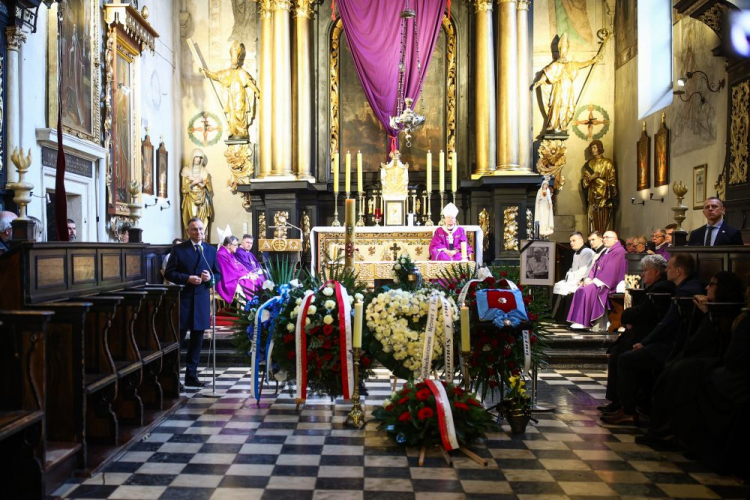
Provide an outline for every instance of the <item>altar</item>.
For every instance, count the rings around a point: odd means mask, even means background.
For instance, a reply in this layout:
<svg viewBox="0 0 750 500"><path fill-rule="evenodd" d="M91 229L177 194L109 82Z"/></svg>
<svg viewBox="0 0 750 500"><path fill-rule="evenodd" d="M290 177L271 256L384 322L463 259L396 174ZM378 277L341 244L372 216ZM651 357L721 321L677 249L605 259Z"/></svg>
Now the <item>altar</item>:
<svg viewBox="0 0 750 500"><path fill-rule="evenodd" d="M398 257L408 255L418 267L424 279L438 279L444 270L457 263L467 264L473 269L482 262L483 231L478 225L461 226L466 232L469 243L475 251L474 259L470 261L430 261L429 247L434 232L438 226L427 227L423 226L371 226L355 228L355 269L361 280L371 284L377 279L390 279L393 275L392 267ZM320 273L324 264L338 261L343 264L344 246L344 227L319 226L312 229L310 238L311 242L311 271L313 275Z"/></svg>

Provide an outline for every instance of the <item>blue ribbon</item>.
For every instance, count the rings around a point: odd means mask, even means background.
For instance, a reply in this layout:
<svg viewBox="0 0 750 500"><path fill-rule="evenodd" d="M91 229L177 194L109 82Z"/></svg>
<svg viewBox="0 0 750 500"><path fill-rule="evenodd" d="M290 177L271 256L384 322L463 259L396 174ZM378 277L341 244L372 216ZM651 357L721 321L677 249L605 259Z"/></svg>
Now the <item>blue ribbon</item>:
<svg viewBox="0 0 750 500"><path fill-rule="evenodd" d="M507 313L500 309L490 308L487 296L490 290L484 289L477 291L476 296L478 314L480 321L492 321L495 326L502 328L506 326L505 322L507 319L512 327L516 327L523 321L528 321L522 294L519 290L502 290L505 292L511 292L516 300L517 308Z"/></svg>

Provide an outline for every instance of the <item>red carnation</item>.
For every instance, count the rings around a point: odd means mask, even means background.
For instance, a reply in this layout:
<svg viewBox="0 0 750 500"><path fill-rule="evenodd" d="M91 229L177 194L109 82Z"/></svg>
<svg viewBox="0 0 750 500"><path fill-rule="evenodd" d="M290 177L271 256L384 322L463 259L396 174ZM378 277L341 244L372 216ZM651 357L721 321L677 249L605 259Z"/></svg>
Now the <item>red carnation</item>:
<svg viewBox="0 0 750 500"><path fill-rule="evenodd" d="M312 328L309 333L312 335L316 335L318 332L320 328L317 326L313 328Z"/></svg>
<svg viewBox="0 0 750 500"><path fill-rule="evenodd" d="M324 342L325 341L325 337L322 335L318 335L318 337L317 337L320 342Z"/></svg>
<svg viewBox="0 0 750 500"><path fill-rule="evenodd" d="M333 356L331 352L327 352L322 355L324 356L322 356L325 361L329 361L331 360Z"/></svg>
<svg viewBox="0 0 750 500"><path fill-rule="evenodd" d="M492 339L491 342L491 346L494 348L498 347L498 343L499 343L497 339Z"/></svg>
<svg viewBox="0 0 750 500"><path fill-rule="evenodd" d="M532 334L530 338L530 343L533 345L537 340L537 336Z"/></svg>
<svg viewBox="0 0 750 500"><path fill-rule="evenodd" d="M410 393L411 392L411 388L407 387L404 387L401 391L402 396L404 396Z"/></svg>
<svg viewBox="0 0 750 500"><path fill-rule="evenodd" d="M467 401L468 404L472 406L480 407L481 405L477 400L473 398L469 398Z"/></svg>
<svg viewBox="0 0 750 500"><path fill-rule="evenodd" d="M387 411L391 411L394 407L394 405L393 404L389 404L389 405L385 407L386 412Z"/></svg>
<svg viewBox="0 0 750 500"><path fill-rule="evenodd" d="M296 356L296 355L295 351L292 350L287 352L287 357L289 360L293 360Z"/></svg>
<svg viewBox="0 0 750 500"><path fill-rule="evenodd" d="M294 342L294 335L290 335L284 335L283 340L284 343L289 343Z"/></svg>
<svg viewBox="0 0 750 500"><path fill-rule="evenodd" d="M398 420L402 422L403 422L407 421L411 419L411 415L409 411L406 411L399 416Z"/></svg>
<svg viewBox="0 0 750 500"><path fill-rule="evenodd" d="M365 356L361 356L360 361L360 363L363 368L367 368L372 364L372 360L369 357Z"/></svg>
<svg viewBox="0 0 750 500"><path fill-rule="evenodd" d="M503 356L505 357L509 357L511 354L511 350L510 348L506 348L504 351Z"/></svg>
<svg viewBox="0 0 750 500"><path fill-rule="evenodd" d="M323 326L323 333L326 335L330 335L333 331L333 326L328 324Z"/></svg>
<svg viewBox="0 0 750 500"><path fill-rule="evenodd" d="M514 369L516 365L515 362L511 361L510 360L507 364L507 367L512 370Z"/></svg>
<svg viewBox="0 0 750 500"><path fill-rule="evenodd" d="M423 420L434 417L434 412L431 407L426 407L419 410L418 415L419 420Z"/></svg>
<svg viewBox="0 0 750 500"><path fill-rule="evenodd" d="M525 295L523 299L524 303L528 305L529 304L532 302L532 297L529 295Z"/></svg>
<svg viewBox="0 0 750 500"><path fill-rule="evenodd" d="M465 411L468 411L469 409L467 404L460 402L455 402L454 405L456 408L461 409Z"/></svg>
<svg viewBox="0 0 750 500"><path fill-rule="evenodd" d="M410 398L406 397L402 397L399 401L398 403L399 405L404 404L409 401L407 400Z"/></svg>
<svg viewBox="0 0 750 500"><path fill-rule="evenodd" d="M416 398L421 401L427 400L431 394L431 390L424 388L426 389L419 390L416 394Z"/></svg>
<svg viewBox="0 0 750 500"><path fill-rule="evenodd" d="M504 278L508 276L508 273L505 271L501 271L500 274L500 276Z"/></svg>
<svg viewBox="0 0 750 500"><path fill-rule="evenodd" d="M496 369L490 368L487 369L487 374L491 376L494 375L495 375L496 371L494 370Z"/></svg>
<svg viewBox="0 0 750 500"><path fill-rule="evenodd" d="M330 349L332 345L330 341L331 340L325 340L322 345L323 348L326 349Z"/></svg>
<svg viewBox="0 0 750 500"><path fill-rule="evenodd" d="M494 277L490 276L487 276L483 281L483 283L493 286L496 284L496 281Z"/></svg>
<svg viewBox="0 0 750 500"><path fill-rule="evenodd" d="M338 363L334 363L331 368L333 372L339 372L341 367L340 364L341 363L336 362Z"/></svg>
<svg viewBox="0 0 750 500"><path fill-rule="evenodd" d="M463 396L464 392L464 390L457 386L455 386L452 391L452 394L459 396Z"/></svg>
<svg viewBox="0 0 750 500"><path fill-rule="evenodd" d="M495 388L493 387L497 387L498 383L494 380L490 380L489 383L490 387Z"/></svg>

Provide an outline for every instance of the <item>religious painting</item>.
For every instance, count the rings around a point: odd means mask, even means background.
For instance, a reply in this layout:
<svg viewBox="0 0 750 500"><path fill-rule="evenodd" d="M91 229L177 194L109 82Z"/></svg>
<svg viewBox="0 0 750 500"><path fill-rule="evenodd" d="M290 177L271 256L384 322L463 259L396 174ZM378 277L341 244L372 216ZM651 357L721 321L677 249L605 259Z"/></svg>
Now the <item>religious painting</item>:
<svg viewBox="0 0 750 500"><path fill-rule="evenodd" d="M385 226L405 226L405 215L406 211L405 206L405 201L393 200L385 200Z"/></svg>
<svg viewBox="0 0 750 500"><path fill-rule="evenodd" d="M641 136L637 143L637 190L639 191L651 188L650 187L650 144L651 140L647 133L645 123L644 121Z"/></svg>
<svg viewBox="0 0 750 500"><path fill-rule="evenodd" d="M668 185L669 159L669 130L666 126L664 113L662 117L661 127L654 137L654 188L658 187Z"/></svg>
<svg viewBox="0 0 750 500"><path fill-rule="evenodd" d="M63 131L93 142L100 143L100 94L99 43L100 37L98 1L90 0L65 0L53 5L49 12L48 60L50 69L48 73L48 127L57 128L58 102L61 107ZM59 5L63 5L63 16L59 34L57 19ZM58 75L61 81L58 94ZM60 53L61 61L58 57L58 49Z"/></svg>
<svg viewBox="0 0 750 500"><path fill-rule="evenodd" d="M706 198L706 188L707 168L707 164L701 165L693 168L693 209L702 209Z"/></svg>
<svg viewBox="0 0 750 500"><path fill-rule="evenodd" d="M616 60L615 67L618 69L637 55L637 0L616 0L614 38L615 36L615 48Z"/></svg>
<svg viewBox="0 0 750 500"><path fill-rule="evenodd" d="M607 22L604 16L604 11L600 0L533 0L534 51L548 53L552 47L549 44L563 34L567 34L573 52L594 50L598 44L596 34L597 28Z"/></svg>
<svg viewBox="0 0 750 500"><path fill-rule="evenodd" d="M149 135L147 134L141 145L141 189L143 194L153 195L155 194L154 173L154 148Z"/></svg>
<svg viewBox="0 0 750 500"><path fill-rule="evenodd" d="M157 192L159 198L168 198L168 153L164 142L162 142L157 151L157 166L156 170L157 174L157 184L158 188Z"/></svg>
<svg viewBox="0 0 750 500"><path fill-rule="evenodd" d="M528 240L521 240L521 248L525 249L521 255L520 264L520 270L521 284L526 285L534 285L551 286L554 284L555 272L555 242L535 240L531 242Z"/></svg>

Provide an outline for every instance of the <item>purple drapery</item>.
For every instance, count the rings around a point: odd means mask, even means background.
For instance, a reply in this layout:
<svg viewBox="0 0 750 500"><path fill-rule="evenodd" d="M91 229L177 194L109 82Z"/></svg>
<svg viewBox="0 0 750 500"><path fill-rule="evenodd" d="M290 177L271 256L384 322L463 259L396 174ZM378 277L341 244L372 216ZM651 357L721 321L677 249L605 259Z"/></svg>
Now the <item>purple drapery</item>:
<svg viewBox="0 0 750 500"><path fill-rule="evenodd" d="M398 147L397 131L390 128L390 117L396 115L397 107L401 30L400 14L406 6L407 1L387 0L339 0L338 6L344 29L365 95L376 116L390 138L391 150ZM417 56L415 48L413 19L407 20L407 33L404 96L412 98L417 103L440 30L447 0L408 0L409 7L416 11L421 69L417 72Z"/></svg>

